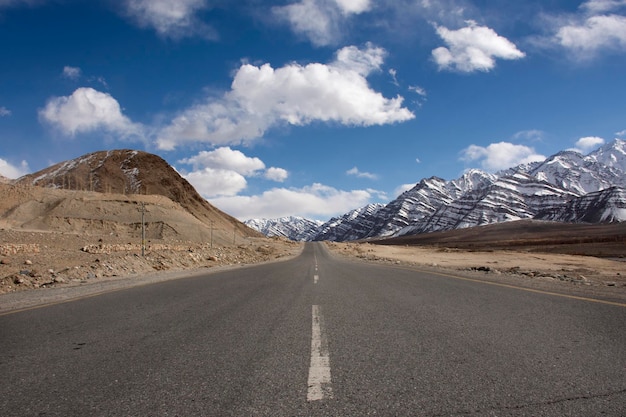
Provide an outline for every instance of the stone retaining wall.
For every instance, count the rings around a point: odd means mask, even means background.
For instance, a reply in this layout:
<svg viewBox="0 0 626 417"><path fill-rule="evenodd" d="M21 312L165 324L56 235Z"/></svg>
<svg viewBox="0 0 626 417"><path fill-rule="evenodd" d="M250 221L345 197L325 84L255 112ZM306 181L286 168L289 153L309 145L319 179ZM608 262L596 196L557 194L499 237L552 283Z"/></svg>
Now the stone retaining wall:
<svg viewBox="0 0 626 417"><path fill-rule="evenodd" d="M141 251L141 244L99 244L97 245L90 245L86 246L81 249L84 252L95 254L109 254L113 252L138 251ZM192 247L188 245L175 245L153 244L149 244L144 248L149 251L162 251L166 250L173 251L193 251Z"/></svg>
<svg viewBox="0 0 626 417"><path fill-rule="evenodd" d="M39 253L40 249L39 244L0 244L0 255L4 256L15 255L19 253Z"/></svg>

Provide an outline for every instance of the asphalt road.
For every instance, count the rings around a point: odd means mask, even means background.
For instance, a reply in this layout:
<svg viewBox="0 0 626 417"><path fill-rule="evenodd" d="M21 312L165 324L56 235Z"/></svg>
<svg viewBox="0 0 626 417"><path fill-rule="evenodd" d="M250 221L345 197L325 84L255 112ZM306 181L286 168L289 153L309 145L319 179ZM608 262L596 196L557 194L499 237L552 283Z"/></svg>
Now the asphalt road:
<svg viewBox="0 0 626 417"><path fill-rule="evenodd" d="M329 255L322 244L307 244L301 256L292 260L154 284L0 316L0 416L462 416L566 416L626 416L626 306L565 297L386 266L340 260Z"/></svg>

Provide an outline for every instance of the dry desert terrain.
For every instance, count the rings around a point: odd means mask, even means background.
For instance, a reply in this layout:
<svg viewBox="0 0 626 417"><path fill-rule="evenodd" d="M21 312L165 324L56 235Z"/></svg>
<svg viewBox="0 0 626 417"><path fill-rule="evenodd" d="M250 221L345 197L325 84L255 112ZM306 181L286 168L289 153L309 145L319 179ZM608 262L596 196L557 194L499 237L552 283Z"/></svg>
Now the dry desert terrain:
<svg viewBox="0 0 626 417"><path fill-rule="evenodd" d="M288 259L300 253L304 244L277 238L268 239L207 202L170 166L157 156L129 149L96 153L55 165L15 181L0 178L0 313L122 288L229 268ZM377 262L403 268L425 269L439 276L467 277L481 281L602 297L626 302L626 224L590 225L562 224L524 220L468 229L425 234L369 243L325 243L334 254L358 262Z"/></svg>
<svg viewBox="0 0 626 417"><path fill-rule="evenodd" d="M287 259L298 255L304 244L277 238L247 238L230 245L217 245L195 242L148 243L142 257L140 243L113 237L99 238L85 234L5 230L0 231L0 293L0 312L63 300L126 287L182 277L219 269ZM588 256L503 250L483 251L448 248L377 245L366 243L342 243L326 242L327 246L335 255L358 262L372 262L389 264L397 267L423 269L438 274L447 274L485 281L602 298L626 303L626 262Z"/></svg>

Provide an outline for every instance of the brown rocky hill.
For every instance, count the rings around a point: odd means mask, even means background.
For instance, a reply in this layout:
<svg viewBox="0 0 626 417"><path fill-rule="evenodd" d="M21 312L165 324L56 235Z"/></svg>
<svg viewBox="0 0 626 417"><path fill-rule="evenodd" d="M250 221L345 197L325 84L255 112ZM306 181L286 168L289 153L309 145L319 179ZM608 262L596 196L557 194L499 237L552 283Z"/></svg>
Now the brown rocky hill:
<svg viewBox="0 0 626 417"><path fill-rule="evenodd" d="M131 150L114 150L97 152L57 164L35 173L27 175L0 189L3 199L0 203L0 221L5 227L40 230L66 231L92 234L103 233L114 233L134 236L141 227L141 208L143 204L148 238L174 238L193 241L206 240L212 236L217 240L231 241L237 237L255 237L261 235L210 204L162 158L146 152Z"/></svg>
<svg viewBox="0 0 626 417"><path fill-rule="evenodd" d="M243 235L229 216L210 214L204 218L214 219L212 225L203 222L178 203L162 195L120 194L66 190L28 185L0 184L0 294L36 288L89 284L98 293L100 286L99 279L129 278L128 283L157 271L176 271L269 261L296 253L298 248L289 242ZM0 300L0 315L6 306L6 300Z"/></svg>

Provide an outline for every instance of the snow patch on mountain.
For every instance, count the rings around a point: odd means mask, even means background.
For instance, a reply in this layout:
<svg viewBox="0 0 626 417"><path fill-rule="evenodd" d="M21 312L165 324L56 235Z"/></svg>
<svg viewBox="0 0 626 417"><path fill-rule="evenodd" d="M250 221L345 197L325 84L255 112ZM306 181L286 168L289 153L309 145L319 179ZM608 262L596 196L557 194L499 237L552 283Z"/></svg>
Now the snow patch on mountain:
<svg viewBox="0 0 626 417"><path fill-rule="evenodd" d="M305 219L301 217L290 216L276 219L251 219L244 222L247 226L260 232L269 237L285 237L291 240L298 241L310 241L317 232L318 228L324 223L316 220Z"/></svg>
<svg viewBox="0 0 626 417"><path fill-rule="evenodd" d="M601 223L626 221L626 190L619 187L612 187L603 190L590 193L573 199L559 207L555 207L551 210L540 211L535 217L537 219L564 222L570 222Z"/></svg>
<svg viewBox="0 0 626 417"><path fill-rule="evenodd" d="M311 240L321 241L325 240L338 241L345 241L358 239L372 229L380 211L385 206L382 204L370 204L351 211L341 216L333 218L319 227L316 233Z"/></svg>

